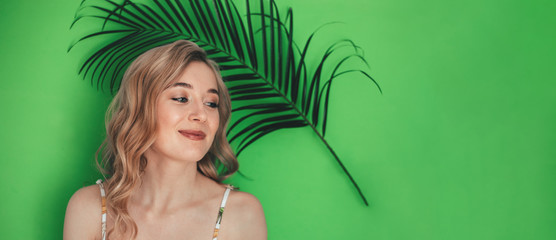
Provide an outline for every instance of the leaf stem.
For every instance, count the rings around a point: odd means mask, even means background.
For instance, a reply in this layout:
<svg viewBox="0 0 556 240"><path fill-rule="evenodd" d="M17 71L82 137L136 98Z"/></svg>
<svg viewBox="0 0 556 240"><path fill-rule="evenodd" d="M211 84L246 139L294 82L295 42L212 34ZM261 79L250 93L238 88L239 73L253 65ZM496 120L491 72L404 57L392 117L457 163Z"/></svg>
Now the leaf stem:
<svg viewBox="0 0 556 240"><path fill-rule="evenodd" d="M347 169L341 161L335 152L332 148L324 138L311 123L310 125L311 127L317 135L322 141L326 146L332 154L336 160L336 161L340 166L344 172L348 177L357 191L366 206L369 206L368 202L365 197L361 190Z"/></svg>

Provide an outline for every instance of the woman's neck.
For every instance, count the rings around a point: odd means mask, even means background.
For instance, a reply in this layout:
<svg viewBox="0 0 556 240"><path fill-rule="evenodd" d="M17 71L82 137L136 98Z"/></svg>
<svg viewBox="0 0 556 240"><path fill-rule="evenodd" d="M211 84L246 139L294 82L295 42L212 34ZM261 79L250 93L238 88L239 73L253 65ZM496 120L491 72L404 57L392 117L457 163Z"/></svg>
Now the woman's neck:
<svg viewBox="0 0 556 240"><path fill-rule="evenodd" d="M177 207L193 202L204 194L200 186L204 184L205 179L197 170L197 163L193 161L189 162L175 161L159 159L150 159L141 178L141 183L134 191L130 199L132 202L141 206L147 206L152 212L165 212Z"/></svg>

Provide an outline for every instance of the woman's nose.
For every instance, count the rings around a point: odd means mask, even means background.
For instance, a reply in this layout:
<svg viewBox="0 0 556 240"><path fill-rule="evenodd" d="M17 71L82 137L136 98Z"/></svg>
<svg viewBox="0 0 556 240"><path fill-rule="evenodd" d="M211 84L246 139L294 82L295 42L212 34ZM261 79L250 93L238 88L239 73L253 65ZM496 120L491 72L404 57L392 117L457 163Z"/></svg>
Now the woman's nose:
<svg viewBox="0 0 556 240"><path fill-rule="evenodd" d="M207 118L207 116L206 112L203 107L204 105L205 104L201 102L201 103L192 104L190 105L191 107L189 115L189 120L194 121L205 122Z"/></svg>

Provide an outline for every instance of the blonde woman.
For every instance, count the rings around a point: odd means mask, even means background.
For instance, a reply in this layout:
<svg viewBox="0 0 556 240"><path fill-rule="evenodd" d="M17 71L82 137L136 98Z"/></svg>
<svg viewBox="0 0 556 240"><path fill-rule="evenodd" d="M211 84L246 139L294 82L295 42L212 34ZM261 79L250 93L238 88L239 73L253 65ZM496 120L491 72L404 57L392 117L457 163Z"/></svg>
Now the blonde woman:
<svg viewBox="0 0 556 240"><path fill-rule="evenodd" d="M233 190L220 182L238 169L238 164L225 135L227 125L231 111L231 104L229 95L215 63L207 58L206 53L194 43L182 39L173 43L152 49L139 56L130 66L124 75L120 89L110 106L107 124L107 137L103 144L101 158L107 178L104 182L99 180L97 184L80 189L71 198L67 208L64 229L64 240L103 239L193 239L206 240L210 239L229 240L266 239L266 225L261 205L254 195Z"/></svg>

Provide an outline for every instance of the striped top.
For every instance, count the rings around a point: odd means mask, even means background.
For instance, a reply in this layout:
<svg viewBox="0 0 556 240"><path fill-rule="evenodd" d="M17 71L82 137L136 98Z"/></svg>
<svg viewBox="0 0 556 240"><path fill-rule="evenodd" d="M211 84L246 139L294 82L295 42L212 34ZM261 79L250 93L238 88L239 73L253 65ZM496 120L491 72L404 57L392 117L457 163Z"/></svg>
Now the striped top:
<svg viewBox="0 0 556 240"><path fill-rule="evenodd" d="M95 182L99 186L101 195L102 213L101 221L102 231L102 240L106 240L106 216L107 212L106 201L106 193L101 179L100 179ZM221 224L222 217L225 207L229 194L233 187L229 185L227 185L219 210L213 234L213 240L217 240Z"/></svg>

